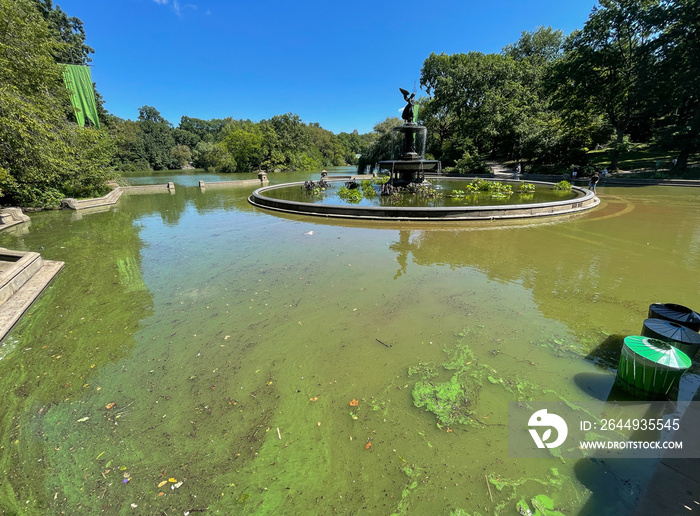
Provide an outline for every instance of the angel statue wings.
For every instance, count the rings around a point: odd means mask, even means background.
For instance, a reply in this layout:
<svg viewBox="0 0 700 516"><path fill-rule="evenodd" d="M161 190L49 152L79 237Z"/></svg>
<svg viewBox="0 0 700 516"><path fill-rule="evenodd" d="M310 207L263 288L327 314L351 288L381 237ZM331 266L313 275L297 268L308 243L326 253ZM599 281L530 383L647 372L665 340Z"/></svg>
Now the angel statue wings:
<svg viewBox="0 0 700 516"><path fill-rule="evenodd" d="M402 118L404 121L404 123L414 124L414 107L416 103L415 98L415 93L411 93L403 88L398 88L403 95L404 99L407 103L403 110L402 114Z"/></svg>

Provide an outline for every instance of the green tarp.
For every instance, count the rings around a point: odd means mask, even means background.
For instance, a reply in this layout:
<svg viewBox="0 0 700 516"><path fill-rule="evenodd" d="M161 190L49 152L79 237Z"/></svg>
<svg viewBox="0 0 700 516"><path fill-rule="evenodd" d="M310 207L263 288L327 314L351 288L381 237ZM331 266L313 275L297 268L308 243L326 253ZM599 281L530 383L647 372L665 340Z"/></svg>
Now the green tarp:
<svg viewBox="0 0 700 516"><path fill-rule="evenodd" d="M89 67L76 65L65 65L63 76L67 88L71 93L71 104L73 105L76 117L79 125L84 127L86 116L96 127L100 127L91 76Z"/></svg>

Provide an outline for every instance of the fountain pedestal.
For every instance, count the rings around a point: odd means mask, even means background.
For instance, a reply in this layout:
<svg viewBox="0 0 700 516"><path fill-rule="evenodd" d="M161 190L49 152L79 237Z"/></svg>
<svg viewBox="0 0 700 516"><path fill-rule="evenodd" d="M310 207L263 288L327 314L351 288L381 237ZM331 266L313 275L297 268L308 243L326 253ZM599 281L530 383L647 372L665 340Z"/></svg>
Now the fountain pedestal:
<svg viewBox="0 0 700 516"><path fill-rule="evenodd" d="M423 183L426 171L441 173L441 163L437 160L425 160L425 148L427 132L426 128L411 122L405 122L402 126L394 128L392 132L392 159L378 162L379 171L389 172L391 184L400 186L413 182Z"/></svg>

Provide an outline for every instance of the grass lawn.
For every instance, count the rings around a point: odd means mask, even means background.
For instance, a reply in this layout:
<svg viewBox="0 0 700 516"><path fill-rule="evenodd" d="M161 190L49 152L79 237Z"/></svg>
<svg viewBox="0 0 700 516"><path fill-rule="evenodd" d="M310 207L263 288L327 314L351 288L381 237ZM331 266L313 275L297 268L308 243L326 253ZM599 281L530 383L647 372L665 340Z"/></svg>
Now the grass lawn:
<svg viewBox="0 0 700 516"><path fill-rule="evenodd" d="M621 154L618 165L620 173L632 174L636 177L652 177L656 178L667 177L692 178L700 178L700 154L691 155L688 161L688 169L683 171L672 171L672 160L676 157L677 153L657 149L648 144L636 144L627 152ZM592 165L598 170L610 164L610 152L607 150L589 151L588 156Z"/></svg>
<svg viewBox="0 0 700 516"><path fill-rule="evenodd" d="M635 144L629 151L621 154L618 164L619 170L611 175L623 175L627 177L658 178L700 179L700 154L691 154L688 161L688 169L681 171L672 169L672 161L678 153L661 150L648 144ZM585 174L593 173L591 169L599 171L610 165L610 150L605 149L588 152L589 163L588 167L580 167ZM534 173L561 174L570 172L570 167L563 166L557 167L546 167L536 167ZM504 161L500 163L512 170L517 165L517 161Z"/></svg>

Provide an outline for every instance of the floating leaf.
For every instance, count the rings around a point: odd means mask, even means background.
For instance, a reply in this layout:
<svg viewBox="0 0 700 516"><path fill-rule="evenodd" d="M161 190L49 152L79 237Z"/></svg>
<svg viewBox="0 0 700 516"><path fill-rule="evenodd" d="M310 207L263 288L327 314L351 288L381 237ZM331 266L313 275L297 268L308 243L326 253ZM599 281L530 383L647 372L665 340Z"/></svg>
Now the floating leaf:
<svg viewBox="0 0 700 516"><path fill-rule="evenodd" d="M160 488L167 484L169 482L165 481L163 481L159 483L157 487Z"/></svg>

